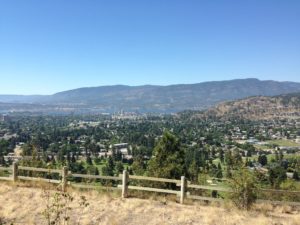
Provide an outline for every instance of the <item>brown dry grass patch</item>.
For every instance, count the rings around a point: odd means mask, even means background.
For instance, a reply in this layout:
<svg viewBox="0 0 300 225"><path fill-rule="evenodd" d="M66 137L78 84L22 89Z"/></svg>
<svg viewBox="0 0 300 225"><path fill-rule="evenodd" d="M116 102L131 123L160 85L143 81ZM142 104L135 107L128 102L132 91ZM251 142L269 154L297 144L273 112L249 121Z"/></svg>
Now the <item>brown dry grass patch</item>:
<svg viewBox="0 0 300 225"><path fill-rule="evenodd" d="M227 204L221 207L210 205L206 205L196 202L185 205L181 205L168 198L162 197L160 198L140 199L135 198L121 199L119 193L100 193L96 191L87 191L69 190L70 194L76 198L82 195L86 196L87 200L91 204L82 211L82 208L73 203L72 208L70 224L82 224L133 225L147 224L154 225L168 224L173 225L195 224L224 225L234 224L259 225L281 224L292 225L300 224L300 211L287 206L276 207L269 205L258 205L254 210L247 212L238 210ZM41 197L44 189L49 187L41 184L39 187L33 187L29 184L21 184L14 185L0 182L0 222L19 224L36 224L41 225L46 223L41 213L45 207L45 200Z"/></svg>

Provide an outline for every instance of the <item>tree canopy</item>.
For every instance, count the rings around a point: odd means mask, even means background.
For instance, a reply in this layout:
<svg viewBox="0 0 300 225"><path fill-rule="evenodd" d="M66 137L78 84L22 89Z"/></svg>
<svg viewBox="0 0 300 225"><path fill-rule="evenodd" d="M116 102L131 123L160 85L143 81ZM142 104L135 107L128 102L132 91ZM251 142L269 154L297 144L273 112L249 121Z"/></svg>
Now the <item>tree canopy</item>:
<svg viewBox="0 0 300 225"><path fill-rule="evenodd" d="M148 167L148 174L151 176L169 178L173 178L178 179L185 174L184 156L184 152L180 145L180 143L177 137L171 133L166 130L163 135L159 140L154 148L153 155L149 162Z"/></svg>

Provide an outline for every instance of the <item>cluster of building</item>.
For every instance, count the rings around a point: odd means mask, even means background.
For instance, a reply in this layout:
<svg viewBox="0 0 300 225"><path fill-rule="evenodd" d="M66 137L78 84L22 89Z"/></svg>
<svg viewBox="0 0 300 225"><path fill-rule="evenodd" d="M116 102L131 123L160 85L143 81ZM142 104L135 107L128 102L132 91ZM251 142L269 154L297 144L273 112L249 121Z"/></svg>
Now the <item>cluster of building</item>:
<svg viewBox="0 0 300 225"><path fill-rule="evenodd" d="M9 117L7 114L2 114L0 117L0 121L3 122L9 121L10 118Z"/></svg>
<svg viewBox="0 0 300 225"><path fill-rule="evenodd" d="M256 127L256 132L257 134L265 139L270 140L285 140L287 139L300 143L300 137L298 136L297 129L300 128L300 122L296 122L294 121L292 122L288 122L285 124L277 123L279 124L273 124L275 123L270 124L266 123L266 124L263 123ZM249 142L247 143L256 144L260 144L258 140L253 137L249 137L249 133L245 130L241 130L240 127L234 127L231 131L231 135L226 135L225 137L226 139L230 139L235 141L239 141L243 140Z"/></svg>
<svg viewBox="0 0 300 225"><path fill-rule="evenodd" d="M128 145L128 143L117 143L119 144L114 144L109 146L109 149L102 148L100 151L98 156L101 157L105 157L112 156L112 154L120 154L122 155L122 159L124 159L128 160L132 159L132 155L129 153L131 149L131 146Z"/></svg>
<svg viewBox="0 0 300 225"><path fill-rule="evenodd" d="M135 112L124 112L122 109L121 111L112 115L112 119L115 120L136 120L144 118L146 116Z"/></svg>

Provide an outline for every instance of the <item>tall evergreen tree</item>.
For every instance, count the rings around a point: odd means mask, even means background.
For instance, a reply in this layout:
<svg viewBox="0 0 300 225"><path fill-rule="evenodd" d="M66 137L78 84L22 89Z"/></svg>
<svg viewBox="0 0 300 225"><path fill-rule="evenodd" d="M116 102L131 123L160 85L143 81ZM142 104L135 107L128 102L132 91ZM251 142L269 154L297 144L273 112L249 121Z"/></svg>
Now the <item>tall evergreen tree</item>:
<svg viewBox="0 0 300 225"><path fill-rule="evenodd" d="M263 166L267 165L268 162L267 157L265 154L260 154L258 157L258 162Z"/></svg>
<svg viewBox="0 0 300 225"><path fill-rule="evenodd" d="M145 171L145 164L143 158L144 157L139 156L137 157L135 157L133 161L132 168L134 174L139 175L143 175Z"/></svg>
<svg viewBox="0 0 300 225"><path fill-rule="evenodd" d="M282 182L286 180L287 178L286 171L282 166L278 165L275 165L271 167L268 172L269 177L269 181L271 185L275 188L278 188Z"/></svg>
<svg viewBox="0 0 300 225"><path fill-rule="evenodd" d="M148 169L148 174L152 176L158 177L171 178L179 179L183 175L185 174L184 157L184 152L180 145L178 138L169 132L167 131L163 133L163 137L159 140L154 149L152 158L150 159Z"/></svg>
<svg viewBox="0 0 300 225"><path fill-rule="evenodd" d="M87 155L86 161L88 165L92 165L93 163L92 164L92 160L90 156L91 155Z"/></svg>
<svg viewBox="0 0 300 225"><path fill-rule="evenodd" d="M113 176L114 174L114 170L115 164L111 156L109 156L106 164L103 168L102 166L102 174L108 176Z"/></svg>

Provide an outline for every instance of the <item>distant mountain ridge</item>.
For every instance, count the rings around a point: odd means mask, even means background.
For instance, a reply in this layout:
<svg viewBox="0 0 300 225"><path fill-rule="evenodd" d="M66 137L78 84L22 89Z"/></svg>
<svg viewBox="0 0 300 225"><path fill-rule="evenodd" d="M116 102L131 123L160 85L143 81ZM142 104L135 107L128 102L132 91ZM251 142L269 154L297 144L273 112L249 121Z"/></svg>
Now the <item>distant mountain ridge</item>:
<svg viewBox="0 0 300 225"><path fill-rule="evenodd" d="M150 112L163 112L167 113L185 110L200 110L208 108L217 104L223 101L234 100L252 96L272 96L296 92L300 92L300 83L292 82L281 82L269 80L263 81L253 78L241 79L222 81L215 81L192 84L183 84L164 86L151 85L135 86L118 85L82 88L61 92L51 95L43 96L36 95L32 96L0 95L0 102L7 103L17 103L40 104L59 106L60 109L66 107L69 109L73 107L75 110L79 108L90 108L95 111L104 112L114 112L122 110L127 111Z"/></svg>

